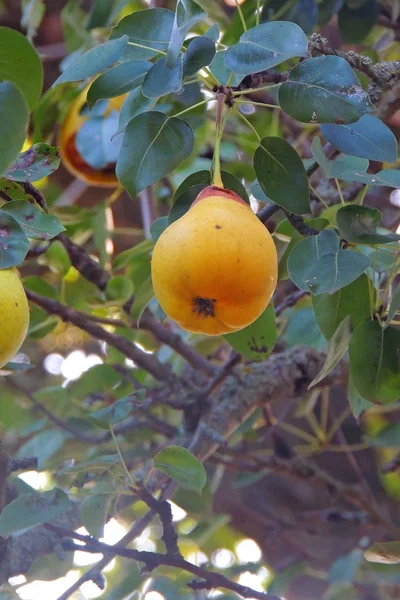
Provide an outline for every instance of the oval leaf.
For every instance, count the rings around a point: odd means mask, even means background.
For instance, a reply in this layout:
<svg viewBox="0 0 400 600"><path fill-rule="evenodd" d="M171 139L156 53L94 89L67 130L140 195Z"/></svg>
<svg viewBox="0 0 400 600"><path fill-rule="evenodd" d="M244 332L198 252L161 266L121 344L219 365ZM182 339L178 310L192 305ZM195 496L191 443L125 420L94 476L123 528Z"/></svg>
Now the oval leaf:
<svg viewBox="0 0 400 600"><path fill-rule="evenodd" d="M173 117L169 118L166 114L155 111L151 111L137 116L128 124L125 130L120 154L117 162L116 173L121 183L133 198L146 187L158 181L173 170L192 153L194 142L194 136L191 127L183 120Z"/></svg>
<svg viewBox="0 0 400 600"><path fill-rule="evenodd" d="M126 55L136 60L153 58L161 51L167 52L174 22L174 13L169 10L161 8L155 8L136 11L125 17L121 20L113 30L110 39L114 39L124 35L127 35L131 44Z"/></svg>
<svg viewBox="0 0 400 600"><path fill-rule="evenodd" d="M277 331L275 317L275 311L273 305L270 305L252 324L237 332L225 335L224 338L234 349L245 357L255 361L265 360L272 351L275 345L277 337Z"/></svg>
<svg viewBox="0 0 400 600"><path fill-rule="evenodd" d="M142 113L147 111L151 107L153 100L144 96L143 96L141 88L136 88L127 97L122 105L119 115L118 129L117 134L122 133L126 126L133 118Z"/></svg>
<svg viewBox="0 0 400 600"><path fill-rule="evenodd" d="M11 534L24 529L48 522L61 514L66 512L71 506L68 496L61 489L56 488L42 493L35 492L23 494L19 496L5 507L0 516L0 536L7 537Z"/></svg>
<svg viewBox="0 0 400 600"><path fill-rule="evenodd" d="M370 309L369 284L367 275L363 274L353 282L339 290L333 294L321 294L316 296L312 296L312 301L315 317L322 332L327 339L331 338L344 318L349 315L351 318L353 329L370 316Z"/></svg>
<svg viewBox="0 0 400 600"><path fill-rule="evenodd" d="M259 182L263 191L274 203L291 212L299 215L310 212L309 187L307 175L301 159L289 143L279 137L267 137L262 139L254 155L254 168Z"/></svg>
<svg viewBox="0 0 400 600"><path fill-rule="evenodd" d="M83 499L79 506L79 511L82 524L87 530L90 535L98 539L104 537L104 527L113 496L110 492L112 489L112 482L106 480L97 484L95 488Z"/></svg>
<svg viewBox="0 0 400 600"><path fill-rule="evenodd" d="M307 38L301 28L296 23L275 21L261 24L246 31L240 38L239 42L227 50L225 56L225 64L227 68L235 72L245 75L268 69L293 57L306 56L308 52Z"/></svg>
<svg viewBox="0 0 400 600"><path fill-rule="evenodd" d="M174 67L182 48L186 35L195 24L205 18L207 15L195 0L177 0L173 26L171 37L168 48L167 59L167 66L170 68Z"/></svg>
<svg viewBox="0 0 400 600"><path fill-rule="evenodd" d="M46 177L58 169L60 164L60 160L58 148L53 147L43 143L35 144L25 152L21 153L16 161L10 168L5 175L8 179L25 182L33 182Z"/></svg>
<svg viewBox="0 0 400 600"><path fill-rule="evenodd" d="M177 446L170 446L160 451L154 458L154 467L168 475L172 479L181 485L185 489L201 491L206 483L207 476L203 465L198 459L185 448Z"/></svg>
<svg viewBox="0 0 400 600"><path fill-rule="evenodd" d="M399 361L400 351L400 331L392 327L382 329L377 321L366 321L357 327L351 338L349 348L351 374L356 388L363 398L371 402L384 404L395 402L400 396L400 365Z"/></svg>
<svg viewBox="0 0 400 600"><path fill-rule="evenodd" d="M333 294L356 279L368 268L370 261L366 256L351 250L341 250L338 236L332 229L322 231L319 235L310 237L298 243L292 251L288 259L288 271L291 278L298 287L315 295L323 293Z"/></svg>
<svg viewBox="0 0 400 600"><path fill-rule="evenodd" d="M306 123L334 123L339 120L343 123L351 123L359 119L364 113L373 109L368 95L363 89L355 73L347 62L342 58L335 56L324 56L306 60L300 63L293 68L287 81L283 83L279 90L279 101L282 108L286 113L299 121Z"/></svg>
<svg viewBox="0 0 400 600"><path fill-rule="evenodd" d="M22 263L26 256L30 245L23 230L17 222L12 216L1 210L0 211L0 269L4 269L16 266Z"/></svg>
<svg viewBox="0 0 400 600"><path fill-rule="evenodd" d="M340 235L348 241L366 244L379 244L388 243L400 240L400 235L392 233L386 234L380 234L376 232L377 227L382 218L382 213L377 209L364 206L354 205L341 207L337 214L337 224L339 229Z"/></svg>
<svg viewBox="0 0 400 600"><path fill-rule="evenodd" d="M163 57L154 64L148 72L144 79L142 87L142 92L144 96L154 99L173 92L178 93L182 91L183 65L182 54L177 60L172 68L168 68L166 64L166 57Z"/></svg>
<svg viewBox="0 0 400 600"><path fill-rule="evenodd" d="M213 39L203 36L205 37L196 37L190 40L183 58L183 76L191 76L197 73L202 67L210 65L215 55L215 43Z"/></svg>
<svg viewBox="0 0 400 600"><path fill-rule="evenodd" d="M33 109L40 97L43 83L43 69L40 58L34 48L22 34L15 30L5 27L0 27L0 81L10 81L14 83L23 95L30 109ZM5 122L2 118L2 128Z"/></svg>
<svg viewBox="0 0 400 600"><path fill-rule="evenodd" d="M152 65L149 61L140 60L136 61L128 61L113 67L98 77L91 86L87 95L87 101L90 108L93 107L98 100L116 97L126 93L141 85L145 75Z"/></svg>
<svg viewBox="0 0 400 600"><path fill-rule="evenodd" d="M13 82L0 82L0 120L1 124L0 131L0 175L2 175L15 161L25 140L29 118L28 106L22 94Z"/></svg>
<svg viewBox="0 0 400 600"><path fill-rule="evenodd" d="M110 40L96 47L89 50L83 54L78 56L78 58L69 65L53 84L54 87L62 83L80 81L93 76L110 67L121 57L124 52L128 42L128 36L124 35L116 39Z"/></svg>
<svg viewBox="0 0 400 600"><path fill-rule="evenodd" d="M397 159L397 143L396 138L390 129L378 118L374 116L366 114L357 121L353 123L345 125L330 124L321 126L321 131L324 136L334 147L342 152L352 155L373 160L392 163L395 163Z"/></svg>
<svg viewBox="0 0 400 600"><path fill-rule="evenodd" d="M44 213L36 207L25 201L20 200L9 202L3 206L0 212L9 214L17 221L25 234L28 238L43 240L52 239L60 233L65 230L58 218Z"/></svg>

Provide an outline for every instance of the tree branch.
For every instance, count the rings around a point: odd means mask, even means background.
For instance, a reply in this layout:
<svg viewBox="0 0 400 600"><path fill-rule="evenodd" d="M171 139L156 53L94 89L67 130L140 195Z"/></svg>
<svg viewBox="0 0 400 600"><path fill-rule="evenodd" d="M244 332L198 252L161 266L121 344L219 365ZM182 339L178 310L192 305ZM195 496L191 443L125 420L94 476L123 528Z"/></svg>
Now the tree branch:
<svg viewBox="0 0 400 600"><path fill-rule="evenodd" d="M57 316L65 322L69 322L73 324L94 337L107 343L115 348L132 360L140 367L144 369L148 372L157 380L170 383L175 379L169 367L159 362L153 355L147 354L140 349L125 338L114 333L108 331L89 319L85 315L78 311L70 308L52 299L42 296L26 288L26 294L29 300L49 313Z"/></svg>
<svg viewBox="0 0 400 600"><path fill-rule="evenodd" d="M167 566L180 569L192 574L202 579L202 583L191 584L192 589L207 589L222 588L235 592L244 598L262 600L279 600L278 597L254 590L230 580L222 574L207 570L191 563L182 558L164 554L140 551L119 546L119 545L112 546L98 541L92 537L79 534L60 527L49 525L48 528L65 537L75 539L85 544L85 546L68 544L63 547L69 550L78 550L92 553L96 553L100 552L111 557L115 555L142 562L146 565L147 569L151 571L160 566ZM63 596L58 600L65 600Z"/></svg>

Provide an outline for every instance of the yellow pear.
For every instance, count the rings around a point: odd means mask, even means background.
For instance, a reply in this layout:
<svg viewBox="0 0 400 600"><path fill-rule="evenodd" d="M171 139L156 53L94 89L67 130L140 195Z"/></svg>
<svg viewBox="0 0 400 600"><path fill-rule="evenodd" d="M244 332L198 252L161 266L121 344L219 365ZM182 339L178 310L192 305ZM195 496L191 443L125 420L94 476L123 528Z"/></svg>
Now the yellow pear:
<svg viewBox="0 0 400 600"><path fill-rule="evenodd" d="M10 269L0 270L0 368L2 367L13 358L21 346L26 336L29 324L29 305L23 287L16 269Z"/></svg>

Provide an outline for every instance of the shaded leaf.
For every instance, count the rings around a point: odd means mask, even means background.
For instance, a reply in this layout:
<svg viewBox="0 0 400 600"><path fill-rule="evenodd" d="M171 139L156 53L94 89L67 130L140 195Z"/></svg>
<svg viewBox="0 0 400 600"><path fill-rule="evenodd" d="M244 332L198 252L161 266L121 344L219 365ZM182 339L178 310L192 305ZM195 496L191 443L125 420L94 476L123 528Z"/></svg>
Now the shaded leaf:
<svg viewBox="0 0 400 600"><path fill-rule="evenodd" d="M144 96L143 96L141 88L136 88L127 97L122 105L119 115L118 130L116 135L122 132L127 125L133 118L142 113L147 111L151 107L153 100Z"/></svg>
<svg viewBox="0 0 400 600"><path fill-rule="evenodd" d="M44 213L33 205L23 200L9 202L3 206L0 212L9 214L17 221L28 239L29 238L43 240L52 239L65 229L57 217Z"/></svg>
<svg viewBox="0 0 400 600"><path fill-rule="evenodd" d="M7 537L11 534L24 529L30 527L45 523L66 512L71 506L68 496L61 489L53 488L54 489L41 493L27 493L19 496L5 507L0 516L0 536Z"/></svg>
<svg viewBox="0 0 400 600"><path fill-rule="evenodd" d="M322 56L303 61L294 67L290 73L289 78L279 89L279 101L282 108L286 113L299 121L307 123L334 123L338 120L345 123L351 123L359 119L364 113L373 109L368 95L363 89L355 73L347 62L342 58L335 56Z"/></svg>
<svg viewBox="0 0 400 600"><path fill-rule="evenodd" d="M360 567L363 561L363 550L359 548L355 548L354 550L338 558L332 565L329 571L328 580L330 583L337 584L349 583L353 582Z"/></svg>
<svg viewBox="0 0 400 600"><path fill-rule="evenodd" d="M53 84L53 87L62 83L80 81L93 76L110 67L121 57L128 43L128 36L124 35L117 39L113 39L93 48L78 56L64 71Z"/></svg>
<svg viewBox="0 0 400 600"><path fill-rule="evenodd" d="M88 19L85 27L89 30L101 27L105 27L109 26L114 6L114 0L95 0L91 5L90 11L88 15Z"/></svg>
<svg viewBox="0 0 400 600"><path fill-rule="evenodd" d="M394 317L396 313L400 307L400 285L398 285L398 286L393 294L388 312L386 323L386 327L390 322Z"/></svg>
<svg viewBox="0 0 400 600"><path fill-rule="evenodd" d="M90 413L90 419L98 426L103 429L109 429L110 426L119 423L124 420L137 408L138 400L142 399L145 393L143 389L141 391L118 400L109 406L97 411Z"/></svg>
<svg viewBox="0 0 400 600"><path fill-rule="evenodd" d="M380 6L376 0L365 0L362 2L354 3L346 2L338 14L338 22L341 37L344 43L356 44L361 43L377 21L380 11Z"/></svg>
<svg viewBox="0 0 400 600"><path fill-rule="evenodd" d="M309 389L323 380L336 366L347 352L351 335L351 320L350 316L346 316L341 322L329 342L327 352L326 360L321 370L309 385Z"/></svg>
<svg viewBox="0 0 400 600"><path fill-rule="evenodd" d="M306 56L308 51L307 39L301 28L296 23L275 21L262 24L252 28L242 34L238 43L227 49L225 56L225 64L227 68L235 72L245 75L268 69L294 57Z"/></svg>
<svg viewBox="0 0 400 600"><path fill-rule="evenodd" d="M151 62L141 60L135 61L128 61L111 68L97 78L90 87L87 94L87 101L90 108L92 108L98 100L116 97L127 93L141 85L146 74L152 66Z"/></svg>
<svg viewBox="0 0 400 600"><path fill-rule="evenodd" d="M181 119L173 117L169 118L166 114L155 111L140 114L130 121L125 130L120 153L117 164L116 173L121 183L133 198L146 187L158 181L173 170L190 155L193 149L194 141L193 131L189 125Z"/></svg>
<svg viewBox="0 0 400 600"><path fill-rule="evenodd" d="M226 50L217 51L210 65L210 69L213 74L222 85L226 85L231 76L231 74L234 72L225 65L225 58ZM231 81L231 86L236 86L240 83L243 78L243 75L235 73Z"/></svg>
<svg viewBox="0 0 400 600"><path fill-rule="evenodd" d="M358 392L355 386L350 372L348 382L348 398L350 407L354 416L357 419L366 411L374 405L374 404L364 399Z"/></svg>
<svg viewBox="0 0 400 600"><path fill-rule="evenodd" d="M182 48L183 43L187 34L196 23L204 19L207 15L198 3L193 0L177 0L173 26L167 54L167 60L166 64L170 68L174 67Z"/></svg>
<svg viewBox="0 0 400 600"><path fill-rule="evenodd" d="M349 315L354 328L370 316L370 303L368 278L364 273L354 281L333 294L320 294L316 296L312 296L312 302L315 315L320 329L327 339L331 338L344 318Z"/></svg>
<svg viewBox="0 0 400 600"><path fill-rule="evenodd" d="M382 329L377 321L367 321L356 327L349 344L351 374L356 388L363 398L372 402L385 404L395 402L400 396L400 331L392 327Z"/></svg>
<svg viewBox="0 0 400 600"><path fill-rule="evenodd" d="M63 446L67 439L72 435L65 431L54 429L55 430L47 429L35 435L23 444L19 449L16 456L21 457L36 456L38 459L38 470L44 470L48 462Z"/></svg>
<svg viewBox="0 0 400 600"><path fill-rule="evenodd" d="M152 58L157 55L160 51L165 52L167 51L174 23L174 12L163 8L155 8L136 11L128 15L121 20L112 31L110 39L114 39L124 35L129 36L129 42L137 45L129 46L126 56L135 60Z"/></svg>
<svg viewBox="0 0 400 600"><path fill-rule="evenodd" d="M153 222L150 227L150 232L153 242L156 243L158 239L163 232L167 227L168 225L168 217L163 216L165 217L160 217Z"/></svg>
<svg viewBox="0 0 400 600"><path fill-rule="evenodd" d="M371 445L382 448L400 448L400 423L393 423L386 426L382 429L373 437L369 436L368 441Z"/></svg>
<svg viewBox="0 0 400 600"><path fill-rule="evenodd" d="M139 323L142 315L145 309L151 300L154 296L154 292L152 278L150 274L145 281L135 290L135 298L133 304L131 308L131 314Z"/></svg>
<svg viewBox="0 0 400 600"><path fill-rule="evenodd" d="M166 57L160 58L150 69L143 80L142 91L143 95L152 99L160 97L170 93L178 93L182 91L183 85L182 81L183 77L183 58L181 54L175 62L173 67L169 68L166 64Z"/></svg>
<svg viewBox="0 0 400 600"><path fill-rule="evenodd" d="M272 303L253 323L241 330L230 334L224 335L224 339L238 352L247 358L257 361L264 360L270 355L275 345L277 337L277 330L275 318L275 310Z"/></svg>
<svg viewBox="0 0 400 600"><path fill-rule="evenodd" d="M373 160L392 163L396 162L397 158L397 141L392 131L378 118L365 113L358 121L348 124L329 124L321 126L321 131L325 138L336 148L342 152L352 155Z"/></svg>
<svg viewBox="0 0 400 600"><path fill-rule="evenodd" d="M298 287L315 295L323 293L333 294L356 279L368 268L370 261L368 257L351 250L341 250L339 237L332 229L322 231L319 235L310 237L298 243L291 252L288 261L288 269L290 277Z"/></svg>
<svg viewBox="0 0 400 600"><path fill-rule="evenodd" d="M6 27L0 27L0 81L14 83L25 99L30 109L33 109L40 97L43 84L43 69L40 58L36 51L23 34L13 29ZM1 115L2 129L6 123L3 116ZM1 112L1 90L0 92L0 114ZM13 139L10 135L8 143ZM7 83L1 83L2 87Z"/></svg>
<svg viewBox="0 0 400 600"><path fill-rule="evenodd" d="M154 459L154 467L166 474L179 484L185 489L201 491L206 483L207 476L203 465L198 459L185 448L177 446L170 446L157 453Z"/></svg>
<svg viewBox="0 0 400 600"><path fill-rule="evenodd" d="M215 55L215 43L213 39L204 36L202 37L196 37L190 40L183 58L183 77L195 75L202 67L210 65Z"/></svg>
<svg viewBox="0 0 400 600"><path fill-rule="evenodd" d="M392 233L384 234L380 234L376 232L377 227L382 218L382 213L377 209L364 206L355 205L343 206L338 212L336 217L339 230L341 236L348 241L366 244L381 244L388 243L400 240L400 235Z"/></svg>
<svg viewBox="0 0 400 600"><path fill-rule="evenodd" d="M26 256L30 245L23 230L17 222L12 216L1 210L0 211L0 269L6 269L21 264Z"/></svg>
<svg viewBox="0 0 400 600"><path fill-rule="evenodd" d="M95 116L87 120L81 127L77 133L75 139L76 147L79 153L87 163L95 169L104 169L109 165L115 165L121 148L122 138L115 135L118 125L118 115L116 111L113 111L103 118Z"/></svg>
<svg viewBox="0 0 400 600"><path fill-rule="evenodd" d="M108 513L112 499L112 495L109 493L105 493L110 491L110 483L109 478L106 477L95 486L86 497L85 496L79 506L79 512L82 524L91 536L98 539L104 537L104 526L106 522Z"/></svg>
<svg viewBox="0 0 400 600"><path fill-rule="evenodd" d="M302 214L310 212L309 187L307 175L300 157L288 142L279 137L264 137L254 155L254 167L257 178L263 191L273 202L295 214Z"/></svg>
<svg viewBox="0 0 400 600"><path fill-rule="evenodd" d="M129 249L122 252L118 255L114 261L113 266L113 271L117 270L126 266L136 259L140 257L147 256L154 246L154 242L150 239L146 239Z"/></svg>
<svg viewBox="0 0 400 600"><path fill-rule="evenodd" d="M27 129L29 118L28 106L22 94L15 84L9 81L4 82L0 82L0 118L1 122L0 135L0 177L7 171L17 158L26 136Z"/></svg>

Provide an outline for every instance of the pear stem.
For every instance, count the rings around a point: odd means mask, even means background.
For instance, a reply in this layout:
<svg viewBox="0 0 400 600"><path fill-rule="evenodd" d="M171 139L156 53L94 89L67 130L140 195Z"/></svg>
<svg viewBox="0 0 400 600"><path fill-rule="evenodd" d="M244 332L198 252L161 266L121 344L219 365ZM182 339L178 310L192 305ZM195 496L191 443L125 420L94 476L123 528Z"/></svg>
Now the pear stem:
<svg viewBox="0 0 400 600"><path fill-rule="evenodd" d="M216 128L215 145L211 172L212 170L212 185L219 187L223 189L224 187L221 174L220 159L220 146L225 124L228 114L228 109L223 117L223 110L226 97L224 93L217 93L217 105Z"/></svg>

